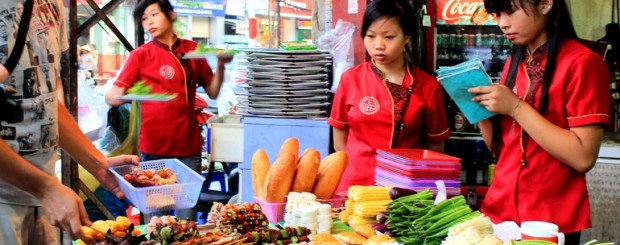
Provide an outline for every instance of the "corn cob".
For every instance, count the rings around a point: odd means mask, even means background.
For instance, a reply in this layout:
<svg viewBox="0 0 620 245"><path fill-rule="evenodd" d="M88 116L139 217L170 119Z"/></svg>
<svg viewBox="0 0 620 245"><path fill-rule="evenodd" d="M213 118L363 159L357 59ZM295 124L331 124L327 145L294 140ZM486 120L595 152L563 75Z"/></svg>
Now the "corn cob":
<svg viewBox="0 0 620 245"><path fill-rule="evenodd" d="M346 210L341 212L338 214L338 218L343 222L348 224L349 218L353 213L349 211Z"/></svg>
<svg viewBox="0 0 620 245"><path fill-rule="evenodd" d="M353 212L353 208L355 203L353 200L349 199L348 198L345 202L345 210L352 212Z"/></svg>
<svg viewBox="0 0 620 245"><path fill-rule="evenodd" d="M356 215L352 215L348 217L348 222L346 222L350 225L362 225L366 224L375 223L376 221L376 219L372 218L366 218Z"/></svg>
<svg viewBox="0 0 620 245"><path fill-rule="evenodd" d="M392 201L388 200L381 200L379 201L370 201L356 202L354 205L354 214L366 218L375 218L378 213L386 211L387 207L387 205Z"/></svg>
<svg viewBox="0 0 620 245"><path fill-rule="evenodd" d="M389 194L391 187L367 186L351 186L348 191L348 198L356 202L368 201L383 200L391 200Z"/></svg>

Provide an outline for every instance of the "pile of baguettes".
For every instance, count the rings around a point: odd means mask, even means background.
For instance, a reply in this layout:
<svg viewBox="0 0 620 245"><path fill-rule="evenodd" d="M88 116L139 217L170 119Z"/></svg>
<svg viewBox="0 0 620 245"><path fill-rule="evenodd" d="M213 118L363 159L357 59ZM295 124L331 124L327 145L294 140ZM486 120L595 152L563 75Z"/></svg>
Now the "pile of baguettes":
<svg viewBox="0 0 620 245"><path fill-rule="evenodd" d="M327 156L321 160L320 153L315 149L307 147L299 157L299 142L297 138L288 138L282 144L276 160L271 165L267 153L262 149L257 150L252 157L251 164L252 179L253 189L256 197L270 203L281 203L286 201L286 197L289 192L310 192L316 195L317 200L325 200L329 199L333 196L338 184L347 164L347 154L343 151L338 151Z"/></svg>

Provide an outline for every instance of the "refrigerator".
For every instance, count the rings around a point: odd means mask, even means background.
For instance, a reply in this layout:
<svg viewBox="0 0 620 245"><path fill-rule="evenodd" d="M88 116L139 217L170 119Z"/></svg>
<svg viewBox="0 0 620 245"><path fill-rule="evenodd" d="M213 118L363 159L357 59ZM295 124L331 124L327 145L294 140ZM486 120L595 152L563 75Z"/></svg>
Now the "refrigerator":
<svg viewBox="0 0 620 245"><path fill-rule="evenodd" d="M502 72L503 66L510 53L511 43L503 34L493 17L485 11L483 0L426 0L426 5L423 9L426 29L426 64L432 64L432 71L442 66L451 66L477 57L483 62L486 72L492 78L493 82L498 82ZM463 189L463 194L469 194L477 187L489 185L489 167L493 162L493 158L483 142L479 128L476 124L469 123L462 113L448 95L444 93L445 104L452 137L446 143L446 154L461 158L462 167L461 178Z"/></svg>

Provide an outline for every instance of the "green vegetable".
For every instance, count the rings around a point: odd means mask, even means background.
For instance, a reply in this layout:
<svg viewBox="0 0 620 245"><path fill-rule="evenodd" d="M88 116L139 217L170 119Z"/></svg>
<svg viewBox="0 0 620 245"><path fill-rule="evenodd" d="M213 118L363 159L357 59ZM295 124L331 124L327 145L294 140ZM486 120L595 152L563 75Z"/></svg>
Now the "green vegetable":
<svg viewBox="0 0 620 245"><path fill-rule="evenodd" d="M446 237L449 228L461 222L471 219L480 215L479 211L473 212L467 204L463 196L456 196L435 205L432 199L433 195L428 189L412 195L404 196L396 199L391 202L386 212L387 215L385 224L392 233L395 240L403 244L441 244L441 240Z"/></svg>
<svg viewBox="0 0 620 245"><path fill-rule="evenodd" d="M238 50L234 49L223 49L217 48L212 45L206 45L199 43L194 50L195 53L203 54L202 53L206 54L213 53L219 55L233 55L239 52Z"/></svg>
<svg viewBox="0 0 620 245"><path fill-rule="evenodd" d="M172 235L172 229L170 227L166 226L162 228L160 232L160 238L163 240L168 240Z"/></svg>
<svg viewBox="0 0 620 245"><path fill-rule="evenodd" d="M134 86L128 89L127 92L129 94L139 95L150 94L152 90L152 87L148 85L145 84L144 81L138 81L138 82L134 84Z"/></svg>

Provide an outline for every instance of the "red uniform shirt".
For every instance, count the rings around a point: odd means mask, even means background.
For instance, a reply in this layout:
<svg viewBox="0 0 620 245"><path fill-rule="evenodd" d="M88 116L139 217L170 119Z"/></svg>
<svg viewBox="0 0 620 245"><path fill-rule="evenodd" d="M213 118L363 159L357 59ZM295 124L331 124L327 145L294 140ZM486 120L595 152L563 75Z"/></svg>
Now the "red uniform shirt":
<svg viewBox="0 0 620 245"><path fill-rule="evenodd" d="M141 153L175 157L184 157L201 153L203 143L198 122L194 113L194 107L197 84L205 86L211 82L213 74L205 59L179 59L182 55L195 49L196 43L192 41L181 39L177 39L171 50L168 46L155 40L147 43L131 52L114 85L127 89L133 86L135 82L142 80L147 85L152 86L152 93L176 93L178 97L166 102L141 102L141 121L138 148Z"/></svg>
<svg viewBox="0 0 620 245"><path fill-rule="evenodd" d="M522 166L521 161L523 156L522 145L522 128L509 117L504 115L501 119L502 142L495 177L483 204L482 211L491 218L494 223L505 221L514 221L519 224L524 221L538 220L551 222L558 225L561 232L568 233L579 231L591 227L589 198L587 192L585 176L552 156L538 145L531 137L527 138L525 153L526 165ZM565 129L594 124L608 124L609 100L609 76L605 62L599 56L575 41L567 41L561 46L557 61L557 67L548 91L549 109L544 117L554 124ZM531 82L526 72L526 64L524 60L516 77L515 93L524 99ZM535 58L529 65L537 66L544 71L546 61L546 54L539 58ZM535 108L540 108L541 85L535 93ZM504 76L508 73L509 60L504 68ZM532 70L536 73L536 67Z"/></svg>
<svg viewBox="0 0 620 245"><path fill-rule="evenodd" d="M387 84L373 70L371 62L365 62L347 71L343 74L333 101L331 115L327 122L333 127L348 130L348 136L345 150L349 157L349 163L340 182L337 192L346 191L350 185L374 185L376 161L375 159L376 149L389 149L393 140L395 128L395 116L394 98L390 93ZM413 91L410 96L404 117L404 126L400 137L394 140L394 148L423 148L430 142L442 142L450 136L441 87L435 78L419 69L412 67L405 77L404 86L411 84Z"/></svg>

